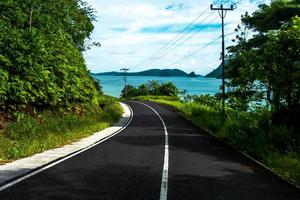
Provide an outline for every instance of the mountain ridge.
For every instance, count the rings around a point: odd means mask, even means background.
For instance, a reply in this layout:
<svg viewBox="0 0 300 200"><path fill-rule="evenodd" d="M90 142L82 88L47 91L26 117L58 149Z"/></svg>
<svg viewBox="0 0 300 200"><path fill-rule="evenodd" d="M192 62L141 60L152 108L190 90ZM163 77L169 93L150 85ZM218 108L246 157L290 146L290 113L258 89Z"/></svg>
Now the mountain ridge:
<svg viewBox="0 0 300 200"><path fill-rule="evenodd" d="M151 76L168 77L201 77L201 75L198 75L193 72L189 73L187 73L181 70L177 69L149 69L151 70L147 70L139 72L135 72L127 73L127 76ZM90 73L93 75L112 76L124 76L124 72L118 72L112 71L112 72L94 73Z"/></svg>
<svg viewBox="0 0 300 200"><path fill-rule="evenodd" d="M222 79L223 75L222 77L222 71L223 69L222 62L218 67L203 77L207 78L211 78ZM227 64L228 66L228 61L225 61L225 68L226 66Z"/></svg>
<svg viewBox="0 0 300 200"><path fill-rule="evenodd" d="M222 70L223 68L221 63L218 67L206 75L205 74L205 78L213 78L222 79Z"/></svg>

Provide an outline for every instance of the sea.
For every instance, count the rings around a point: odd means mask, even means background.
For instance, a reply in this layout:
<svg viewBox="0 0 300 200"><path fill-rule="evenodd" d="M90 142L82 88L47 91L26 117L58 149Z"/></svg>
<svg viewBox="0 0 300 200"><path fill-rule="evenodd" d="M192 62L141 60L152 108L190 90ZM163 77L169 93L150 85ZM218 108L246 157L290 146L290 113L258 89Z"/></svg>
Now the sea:
<svg viewBox="0 0 300 200"><path fill-rule="evenodd" d="M217 93L221 92L221 79L210 78L198 77L194 78L186 77L166 77L144 76L127 76L127 84L134 86L138 86L149 81L154 80L159 81L157 82L164 83L171 82L177 86L181 90L185 90L191 95L206 95L204 94L214 95ZM96 79L100 81L104 94L116 97L120 97L121 92L124 87L124 76L111 76L93 75Z"/></svg>

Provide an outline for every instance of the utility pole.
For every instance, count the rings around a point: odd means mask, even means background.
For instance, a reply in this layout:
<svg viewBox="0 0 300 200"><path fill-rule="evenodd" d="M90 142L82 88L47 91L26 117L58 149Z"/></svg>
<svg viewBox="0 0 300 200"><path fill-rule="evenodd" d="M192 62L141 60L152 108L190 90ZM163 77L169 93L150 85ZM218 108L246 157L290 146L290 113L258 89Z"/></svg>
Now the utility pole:
<svg viewBox="0 0 300 200"><path fill-rule="evenodd" d="M125 99L127 97L127 93L126 89L127 83L127 71L131 70L127 68L123 68L119 70L124 72L124 93Z"/></svg>
<svg viewBox="0 0 300 200"><path fill-rule="evenodd" d="M233 5L230 6L230 8L224 8L223 4L219 7L214 8L212 4L211 5L211 10L217 10L222 20L222 113L225 114L225 98L226 100L225 93L225 49L224 32L224 20L226 16L227 12L228 11L232 11L233 9Z"/></svg>

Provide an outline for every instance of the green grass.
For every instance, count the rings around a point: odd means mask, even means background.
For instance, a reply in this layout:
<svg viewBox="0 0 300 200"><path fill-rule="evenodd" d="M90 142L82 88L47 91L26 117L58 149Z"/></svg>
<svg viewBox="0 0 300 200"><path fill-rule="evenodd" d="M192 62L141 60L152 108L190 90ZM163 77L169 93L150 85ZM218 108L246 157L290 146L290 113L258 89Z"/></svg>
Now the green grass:
<svg viewBox="0 0 300 200"><path fill-rule="evenodd" d="M74 113L62 114L53 114L46 112L40 113L43 119L42 121L32 117L24 115L22 119L17 122L10 123L5 131L0 132L0 163L4 163L35 154L53 148L59 147L90 135L96 132L106 128L114 124L121 116L123 112L122 108L116 101L112 101L112 99L109 99L102 104L103 109L96 109L96 111L79 114Z"/></svg>
<svg viewBox="0 0 300 200"><path fill-rule="evenodd" d="M272 153L264 159L264 162L273 169L273 170L281 175L286 178L291 180L299 185L300 185L300 155L298 154L289 152L285 153L281 153L275 152L276 153Z"/></svg>
<svg viewBox="0 0 300 200"><path fill-rule="evenodd" d="M220 111L211 107L192 102L180 102L182 101L172 99L147 96L145 97L139 97L134 99L141 100L148 100L160 103L171 107L197 125L213 132L215 136L257 159L263 162L276 172L299 185L300 185L300 154L295 151L296 148L289 142L292 132L285 127L269 127L269 116L267 112L248 113L235 111L231 109L226 109L226 118L224 119Z"/></svg>

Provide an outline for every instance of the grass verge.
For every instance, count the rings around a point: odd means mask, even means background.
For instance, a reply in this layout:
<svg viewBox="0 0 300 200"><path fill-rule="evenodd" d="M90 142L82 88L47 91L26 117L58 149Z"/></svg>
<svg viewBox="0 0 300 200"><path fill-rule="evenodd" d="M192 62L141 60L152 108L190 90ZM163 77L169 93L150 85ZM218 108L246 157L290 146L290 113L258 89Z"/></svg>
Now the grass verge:
<svg viewBox="0 0 300 200"><path fill-rule="evenodd" d="M121 116L123 112L122 108L118 102L110 98L106 97L101 105L102 109L96 109L96 111L92 111L81 114L74 113L62 114L55 114L48 112L39 113L43 120L42 122L33 117L25 116L19 121L10 123L7 127L5 131L0 132L0 162L1 164L25 157L50 149L59 147L90 135L113 125Z"/></svg>
<svg viewBox="0 0 300 200"><path fill-rule="evenodd" d="M233 146L259 160L276 172L290 181L300 185L300 154L290 148L291 150L286 151L286 147L294 145L287 142L292 132L284 127L269 127L267 113L261 112L251 113L239 112L228 109L225 121L221 113L221 112L211 107L192 102L182 102L178 100L163 97L141 96L133 99L140 100L147 100L163 104L171 107L200 127L207 129L214 133L215 136L224 141L229 143Z"/></svg>

